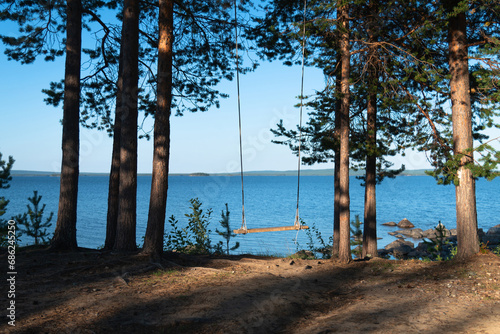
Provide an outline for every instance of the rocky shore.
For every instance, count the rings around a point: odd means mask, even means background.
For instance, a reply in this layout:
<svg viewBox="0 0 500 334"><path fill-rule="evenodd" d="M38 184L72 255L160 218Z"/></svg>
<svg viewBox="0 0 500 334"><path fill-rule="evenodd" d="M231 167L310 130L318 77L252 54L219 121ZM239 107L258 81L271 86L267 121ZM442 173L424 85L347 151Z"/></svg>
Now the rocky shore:
<svg viewBox="0 0 500 334"><path fill-rule="evenodd" d="M456 249L457 239L457 233L456 229L447 229L440 223L433 229L423 230L414 226L409 220L405 218L398 223L392 222L384 223L385 226L392 226L399 229L388 233L398 239L387 245L383 249L379 249L379 256L393 256L400 259L415 258L438 258L445 259L450 257ZM500 224L491 228L485 233L482 228L478 230L480 241L489 248L496 248L500 243ZM411 241L405 239L411 239L417 243L415 244Z"/></svg>

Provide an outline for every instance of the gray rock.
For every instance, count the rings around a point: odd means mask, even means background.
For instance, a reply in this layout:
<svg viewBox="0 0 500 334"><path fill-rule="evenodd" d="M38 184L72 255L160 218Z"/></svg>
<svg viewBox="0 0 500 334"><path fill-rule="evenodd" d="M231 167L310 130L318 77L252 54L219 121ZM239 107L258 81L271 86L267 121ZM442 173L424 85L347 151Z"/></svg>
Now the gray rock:
<svg viewBox="0 0 500 334"><path fill-rule="evenodd" d="M423 230L419 228L416 228L411 230L411 238L416 239L421 239L423 236Z"/></svg>
<svg viewBox="0 0 500 334"><path fill-rule="evenodd" d="M408 245L403 244L398 247L393 249L392 252L393 255L397 258L404 258L408 257L410 253L414 251L414 249Z"/></svg>
<svg viewBox="0 0 500 334"><path fill-rule="evenodd" d="M398 227L403 228L411 228L416 227L406 218L404 218L404 219L400 221L397 225Z"/></svg>
<svg viewBox="0 0 500 334"><path fill-rule="evenodd" d="M497 225L492 227L491 227L486 234L489 235L500 235L500 224Z"/></svg>
<svg viewBox="0 0 500 334"><path fill-rule="evenodd" d="M305 259L309 258L313 258L315 257L313 252L308 250L301 250L296 253L293 255L297 258Z"/></svg>
<svg viewBox="0 0 500 334"><path fill-rule="evenodd" d="M423 237L426 238L430 239L431 238L435 238L435 230L433 229L429 229L424 231L423 232Z"/></svg>
<svg viewBox="0 0 500 334"><path fill-rule="evenodd" d="M438 233L436 229L429 229L422 232L422 238L426 238L431 239L433 240L437 238ZM445 237L451 237L453 234L450 230L446 229L445 228L443 232ZM456 231L455 232L456 234Z"/></svg>
<svg viewBox="0 0 500 334"><path fill-rule="evenodd" d="M398 225L394 222L392 220L391 222L387 222L382 224L382 225L387 226L392 226L390 227L396 226Z"/></svg>
<svg viewBox="0 0 500 334"><path fill-rule="evenodd" d="M400 234L395 234L394 236L399 239L404 238L404 235Z"/></svg>
<svg viewBox="0 0 500 334"><path fill-rule="evenodd" d="M394 236L399 233L395 232L388 232L389 235Z"/></svg>
<svg viewBox="0 0 500 334"><path fill-rule="evenodd" d="M405 236L408 237L415 239L421 239L423 236L423 232L421 229L417 228L416 229L412 229L398 230L395 232Z"/></svg>
<svg viewBox="0 0 500 334"><path fill-rule="evenodd" d="M378 256L381 257L387 257L385 256L389 255L389 251L388 251L385 249L378 249L377 252L378 252Z"/></svg>
<svg viewBox="0 0 500 334"><path fill-rule="evenodd" d="M406 255L411 258L419 258L423 257L423 254L419 251L415 249L414 249Z"/></svg>
<svg viewBox="0 0 500 334"><path fill-rule="evenodd" d="M385 249L389 251L390 251L402 246L403 245L405 245L413 249L414 245L412 242L404 240L399 239L385 246Z"/></svg>
<svg viewBox="0 0 500 334"><path fill-rule="evenodd" d="M500 225L497 225L489 229L487 233L482 235L480 233L480 237L483 243L488 243L488 245L490 245L494 246L500 244Z"/></svg>

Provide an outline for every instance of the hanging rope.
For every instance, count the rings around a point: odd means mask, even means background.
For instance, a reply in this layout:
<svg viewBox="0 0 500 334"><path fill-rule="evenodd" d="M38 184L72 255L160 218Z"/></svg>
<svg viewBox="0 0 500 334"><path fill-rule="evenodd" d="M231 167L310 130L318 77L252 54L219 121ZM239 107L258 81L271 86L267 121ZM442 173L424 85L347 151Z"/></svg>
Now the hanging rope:
<svg viewBox="0 0 500 334"><path fill-rule="evenodd" d="M245 215L244 196L243 158L242 143L242 126L241 115L240 92L239 67L238 41L238 31L237 8L237 0L234 1L235 29L235 54L236 72L237 94L237 102L239 125L239 142L240 164L241 190L242 197L242 224L241 229L247 230Z"/></svg>
<svg viewBox="0 0 500 334"><path fill-rule="evenodd" d="M307 0L304 0L303 23L302 49L301 77L301 89L300 100L299 123L299 135L298 158L298 170L297 175L298 179L297 186L297 194L296 213L294 225L299 229L301 225L299 215L299 206L300 184L301 160L302 129L303 107L304 78L305 68L305 52L306 30L306 20Z"/></svg>

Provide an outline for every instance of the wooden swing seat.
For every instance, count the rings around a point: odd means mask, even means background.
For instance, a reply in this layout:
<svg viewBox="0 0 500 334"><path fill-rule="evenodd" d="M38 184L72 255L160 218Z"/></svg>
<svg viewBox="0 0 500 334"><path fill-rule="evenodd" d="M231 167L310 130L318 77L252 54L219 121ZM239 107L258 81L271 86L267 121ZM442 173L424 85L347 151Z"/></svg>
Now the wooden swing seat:
<svg viewBox="0 0 500 334"><path fill-rule="evenodd" d="M261 232L268 232L281 231L296 230L309 229L309 227L305 225L302 225L298 227L294 225L290 226L284 226L274 227L258 228L244 229L242 228L234 230L233 229L233 233L238 234L256 233Z"/></svg>

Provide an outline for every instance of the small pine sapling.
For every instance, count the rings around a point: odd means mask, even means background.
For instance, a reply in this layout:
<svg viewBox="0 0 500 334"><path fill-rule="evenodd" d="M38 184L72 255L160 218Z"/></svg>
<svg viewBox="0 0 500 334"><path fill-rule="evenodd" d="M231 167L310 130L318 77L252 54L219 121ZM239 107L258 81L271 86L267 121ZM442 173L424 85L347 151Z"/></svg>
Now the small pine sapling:
<svg viewBox="0 0 500 334"><path fill-rule="evenodd" d="M361 228L361 224L362 224L359 218L359 215L356 215L354 221L351 221L351 229L350 227L351 235L351 239L350 245L356 247L351 252L359 258L361 256L362 252L362 244L363 236Z"/></svg>
<svg viewBox="0 0 500 334"><path fill-rule="evenodd" d="M231 230L230 225L229 217L230 213L228 209L228 205L226 202L225 206L226 208L225 213L222 209L220 224L223 230L224 231L220 231L216 228L216 232L226 240L226 252L228 256L230 251L232 251L236 250L240 246L239 242L236 242L234 246L230 248L229 244L232 237L236 237L236 234L232 232L232 228Z"/></svg>
<svg viewBox="0 0 500 334"><path fill-rule="evenodd" d="M18 220L20 225L20 229L22 233L26 235L35 239L35 245L46 244L48 241L49 232L46 230L52 225L51 221L53 217L53 212L51 212L48 218L43 223L43 216L46 205L47 204L43 204L40 209L40 203L42 196L39 196L37 191L34 191L33 197L29 197L28 200L33 206L33 208L28 204L27 206L28 212L22 215L19 215L14 218Z"/></svg>

